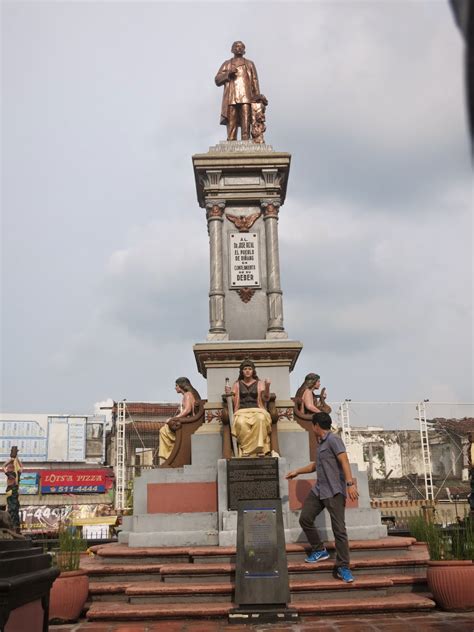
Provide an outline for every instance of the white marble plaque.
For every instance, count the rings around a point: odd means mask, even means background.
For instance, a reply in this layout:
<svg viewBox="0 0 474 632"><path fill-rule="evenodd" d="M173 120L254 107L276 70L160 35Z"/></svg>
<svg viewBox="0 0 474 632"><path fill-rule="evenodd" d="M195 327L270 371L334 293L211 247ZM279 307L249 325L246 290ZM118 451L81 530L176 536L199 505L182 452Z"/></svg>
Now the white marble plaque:
<svg viewBox="0 0 474 632"><path fill-rule="evenodd" d="M230 284L231 288L250 287L260 287L259 253L258 233L248 233L236 232L230 234L229 252Z"/></svg>

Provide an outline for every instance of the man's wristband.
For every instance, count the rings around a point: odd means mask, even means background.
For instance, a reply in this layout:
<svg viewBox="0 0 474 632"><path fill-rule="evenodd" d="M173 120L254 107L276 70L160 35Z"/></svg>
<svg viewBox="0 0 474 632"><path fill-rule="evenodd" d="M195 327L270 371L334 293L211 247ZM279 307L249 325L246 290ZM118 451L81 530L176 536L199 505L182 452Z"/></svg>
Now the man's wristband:
<svg viewBox="0 0 474 632"><path fill-rule="evenodd" d="M347 481L346 484L347 488L348 487L354 486L354 482L352 481Z"/></svg>

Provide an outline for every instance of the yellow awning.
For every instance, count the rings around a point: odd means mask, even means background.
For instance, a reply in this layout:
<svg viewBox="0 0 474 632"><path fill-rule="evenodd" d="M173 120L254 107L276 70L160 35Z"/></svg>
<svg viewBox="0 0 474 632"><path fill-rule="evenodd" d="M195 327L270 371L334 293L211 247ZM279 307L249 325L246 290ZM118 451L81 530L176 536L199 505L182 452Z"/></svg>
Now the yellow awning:
<svg viewBox="0 0 474 632"><path fill-rule="evenodd" d="M95 525L114 525L117 520L117 516L95 516L93 517L82 517L75 519L74 517L72 520L72 525L76 526Z"/></svg>

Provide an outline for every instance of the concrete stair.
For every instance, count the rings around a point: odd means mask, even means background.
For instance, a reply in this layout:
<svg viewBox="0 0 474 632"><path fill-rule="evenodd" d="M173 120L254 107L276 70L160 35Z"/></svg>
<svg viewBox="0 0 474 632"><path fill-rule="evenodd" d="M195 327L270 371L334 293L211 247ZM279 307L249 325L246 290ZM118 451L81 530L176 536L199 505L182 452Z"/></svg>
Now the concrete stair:
<svg viewBox="0 0 474 632"><path fill-rule="evenodd" d="M87 570L90 578L90 606L87 617L91 620L154 620L195 617L210 618L225 617L233 606L235 562L235 547L179 547L144 549L129 549L126 545L111 544L92 548L96 557L84 559L81 566ZM334 578L334 559L314 564L305 563L305 546L297 544L287 544L288 567L290 579L291 604L303 616L307 614L418 610L429 610L435 605L428 594L426 584L426 566L429 558L426 545L418 543L412 538L389 537L380 540L351 542L351 565L356 581L351 585ZM328 543L328 550L333 552L334 544Z"/></svg>

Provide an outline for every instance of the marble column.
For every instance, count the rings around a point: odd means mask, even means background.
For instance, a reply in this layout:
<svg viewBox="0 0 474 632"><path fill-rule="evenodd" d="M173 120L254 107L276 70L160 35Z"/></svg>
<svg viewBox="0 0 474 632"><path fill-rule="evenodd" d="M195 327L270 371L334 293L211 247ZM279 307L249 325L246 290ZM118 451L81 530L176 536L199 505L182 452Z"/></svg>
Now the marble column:
<svg viewBox="0 0 474 632"><path fill-rule="evenodd" d="M266 339L277 338L287 338L283 323L283 315L282 292L280 284L279 254L278 235L278 217L280 202L275 200L262 200L261 205L263 211L265 227L266 256L267 270L267 292L268 314L268 323Z"/></svg>
<svg viewBox="0 0 474 632"><path fill-rule="evenodd" d="M229 338L225 327L225 314L224 305L225 299L223 269L223 227L225 203L221 201L208 201L206 204L206 214L208 225L208 229L210 244L210 280L209 303L210 327L208 336L208 340L225 340Z"/></svg>

